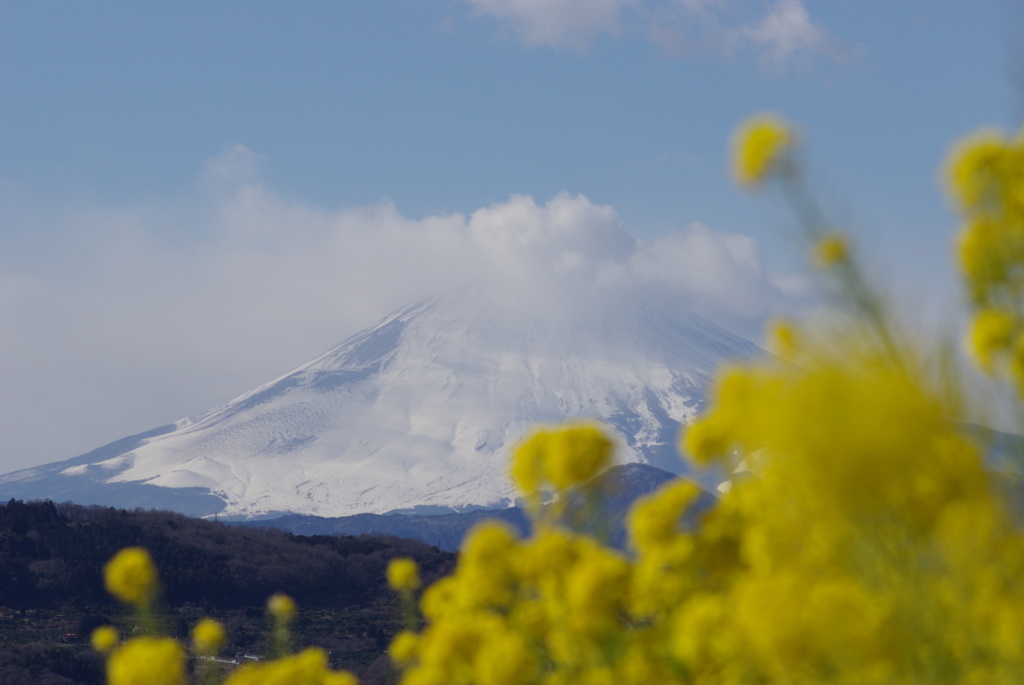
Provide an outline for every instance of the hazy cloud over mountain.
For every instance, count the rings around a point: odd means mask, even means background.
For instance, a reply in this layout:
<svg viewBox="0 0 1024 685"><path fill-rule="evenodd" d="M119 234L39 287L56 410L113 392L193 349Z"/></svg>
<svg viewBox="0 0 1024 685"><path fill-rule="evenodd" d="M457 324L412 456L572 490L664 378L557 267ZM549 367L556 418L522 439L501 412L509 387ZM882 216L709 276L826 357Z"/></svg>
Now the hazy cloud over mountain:
<svg viewBox="0 0 1024 685"><path fill-rule="evenodd" d="M44 266L5 271L0 279L0 372L6 380L0 395L0 433L23 437L5 445L9 468L68 457L109 440L212 407L305 361L395 309L471 279L487 279L519 300L509 311L525 317L579 315L612 297L655 299L681 309L690 308L755 339L766 311L787 307L795 300L767 271L752 238L715 232L701 225L686 226L645 245L628 235L613 207L598 205L584 196L562 193L543 202L520 194L470 213L409 218L389 203L332 209L307 205L281 196L258 181L259 154L236 144L205 164L205 173L191 194L124 207L78 207L35 211L38 230L51 232L60 245ZM67 445L44 424L57 416L70 433L95 436L95 444ZM39 422L38 431L25 430L30 422Z"/></svg>

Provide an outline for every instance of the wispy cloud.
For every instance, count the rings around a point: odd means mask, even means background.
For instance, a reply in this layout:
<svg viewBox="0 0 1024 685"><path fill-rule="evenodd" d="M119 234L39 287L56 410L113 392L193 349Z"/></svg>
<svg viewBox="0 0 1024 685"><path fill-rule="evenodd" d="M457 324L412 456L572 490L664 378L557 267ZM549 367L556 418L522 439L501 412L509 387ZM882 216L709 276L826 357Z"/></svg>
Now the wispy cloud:
<svg viewBox="0 0 1024 685"><path fill-rule="evenodd" d="M218 154L208 159L204 164L204 170L207 180L217 183L237 184L257 182L259 175L259 170L264 158L243 144L234 144L226 147Z"/></svg>
<svg viewBox="0 0 1024 685"><path fill-rule="evenodd" d="M66 458L115 438L213 407L300 364L391 311L471 278L485 277L535 294L534 306L560 301L572 309L613 296L703 313L748 335L756 333L767 311L793 305L794 295L767 271L754 240L693 224L646 244L631 237L612 207L593 203L585 196L562 193L542 203L522 194L472 212L409 218L387 203L331 210L284 198L258 180L259 156L244 147L232 147L210 161L193 194L126 207L71 207L34 213L34 230L46 231L62 246L33 266L0 270L0 428L5 471L39 462ZM21 217L0 204L0 221L17 226Z"/></svg>
<svg viewBox="0 0 1024 685"><path fill-rule="evenodd" d="M816 59L845 61L859 54L859 48L834 36L819 22L813 20L803 0L776 0L769 4L747 0L464 0L476 13L501 21L528 46L588 50L602 37L617 37L630 30L640 31L667 53L675 55L696 52L726 54L751 54L765 70L775 73L806 65Z"/></svg>
<svg viewBox="0 0 1024 685"><path fill-rule="evenodd" d="M777 0L763 19L755 25L741 27L735 30L733 35L740 41L746 42L758 52L760 64L770 71L781 72L795 65L806 64L820 55L838 61L844 61L855 56L859 50L853 46L849 46L828 33L821 24L812 20L809 13L800 0Z"/></svg>
<svg viewBox="0 0 1024 685"><path fill-rule="evenodd" d="M479 13L504 21L529 46L566 47L582 51L588 48L596 38L606 35L617 36L621 30L622 9L638 6L642 0L464 0Z"/></svg>

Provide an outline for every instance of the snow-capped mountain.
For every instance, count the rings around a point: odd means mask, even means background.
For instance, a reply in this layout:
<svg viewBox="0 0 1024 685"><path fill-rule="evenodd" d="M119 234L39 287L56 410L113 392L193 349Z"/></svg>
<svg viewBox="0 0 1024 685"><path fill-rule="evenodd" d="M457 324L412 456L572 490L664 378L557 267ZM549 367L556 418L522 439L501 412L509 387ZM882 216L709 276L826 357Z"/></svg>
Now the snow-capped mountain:
<svg viewBox="0 0 1024 685"><path fill-rule="evenodd" d="M331 516L398 511L446 511L509 506L516 496L504 468L510 449L533 425L586 417L604 421L618 436L620 462L646 463L679 474L686 468L675 451L677 429L701 408L709 379L722 360L759 355L760 348L691 313L677 318L653 309L612 301L576 314L571 308L534 317L513 297L493 297L472 284L399 311L291 372L202 415L124 439L74 459L0 476L0 497L174 509L191 514L246 518L290 513Z"/></svg>

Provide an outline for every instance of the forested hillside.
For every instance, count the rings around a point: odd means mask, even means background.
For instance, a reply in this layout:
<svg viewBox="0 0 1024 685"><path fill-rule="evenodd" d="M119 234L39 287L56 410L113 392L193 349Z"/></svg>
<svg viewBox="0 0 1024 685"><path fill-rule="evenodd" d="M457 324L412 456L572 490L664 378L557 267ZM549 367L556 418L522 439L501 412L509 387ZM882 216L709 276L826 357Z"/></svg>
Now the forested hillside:
<svg viewBox="0 0 1024 685"><path fill-rule="evenodd" d="M0 507L0 683L101 683L101 662L88 651L88 633L99 624L112 623L130 634L135 622L104 590L100 569L121 548L138 545L149 549L160 570L166 630L182 638L201 615L223 620L229 633L227 656L264 653L266 625L263 606L268 595L280 591L290 594L300 606L300 616L294 627L296 647L317 644L331 651L334 663L360 673L366 682L385 681L391 669L382 656L388 640L398 627L395 600L384 581L387 562L395 556L410 556L418 562L428 582L450 571L455 557L416 541L389 537L298 536L282 532L237 528L166 512L116 509L12 500Z"/></svg>

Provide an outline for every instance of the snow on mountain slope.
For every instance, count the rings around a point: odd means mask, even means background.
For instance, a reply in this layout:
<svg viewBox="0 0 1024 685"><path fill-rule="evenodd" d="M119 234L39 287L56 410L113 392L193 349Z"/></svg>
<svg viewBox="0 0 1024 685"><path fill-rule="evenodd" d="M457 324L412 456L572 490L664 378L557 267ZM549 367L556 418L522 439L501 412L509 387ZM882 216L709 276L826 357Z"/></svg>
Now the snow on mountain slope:
<svg viewBox="0 0 1024 685"><path fill-rule="evenodd" d="M655 310L610 302L574 314L571 307L535 316L514 297L495 297L471 284L424 301L384 319L316 359L208 413L116 443L75 459L0 476L0 497L65 499L83 503L164 507L196 514L255 517L284 513L335 516L403 510L457 510L511 505L515 494L504 472L508 451L531 426L581 417L603 420L618 434L620 461L647 463L678 474L685 468L674 451L678 428L701 408L708 379L722 360L757 355L760 348L695 315L674 318Z"/></svg>

